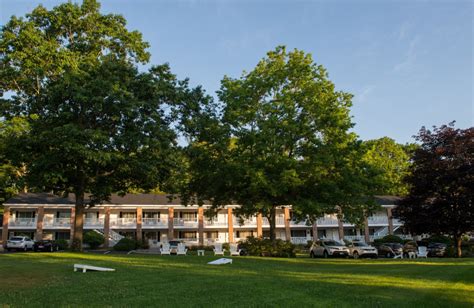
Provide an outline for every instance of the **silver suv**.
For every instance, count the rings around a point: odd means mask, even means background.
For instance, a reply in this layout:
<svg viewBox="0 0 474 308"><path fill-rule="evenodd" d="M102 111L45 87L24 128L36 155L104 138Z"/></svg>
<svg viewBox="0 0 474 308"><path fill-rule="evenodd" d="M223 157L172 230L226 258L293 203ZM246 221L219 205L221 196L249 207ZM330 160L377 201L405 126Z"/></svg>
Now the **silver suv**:
<svg viewBox="0 0 474 308"><path fill-rule="evenodd" d="M317 257L322 257L326 258L331 257L349 257L349 250L344 244L334 240L319 240L314 242L310 250L310 257L314 258Z"/></svg>
<svg viewBox="0 0 474 308"><path fill-rule="evenodd" d="M365 243L366 242L359 241L355 241L347 245L349 249L349 253L354 259L358 259L360 257L364 257L377 258L378 256L378 252L376 248Z"/></svg>

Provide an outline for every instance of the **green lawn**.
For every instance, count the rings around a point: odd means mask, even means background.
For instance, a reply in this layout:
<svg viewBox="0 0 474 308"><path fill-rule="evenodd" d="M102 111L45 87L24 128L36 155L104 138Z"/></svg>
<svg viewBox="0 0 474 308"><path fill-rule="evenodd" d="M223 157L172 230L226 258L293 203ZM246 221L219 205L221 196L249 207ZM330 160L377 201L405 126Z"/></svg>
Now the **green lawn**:
<svg viewBox="0 0 474 308"><path fill-rule="evenodd" d="M382 260L333 260L302 258L288 259L237 257L232 265L212 266L205 264L215 257L180 256L106 255L62 253L17 253L0 255L0 275L2 282L0 293L0 306L26 307L35 306L249 306L352 306L385 306L474 307L474 259ZM83 263L116 268L116 272L101 272L73 273L73 263Z"/></svg>

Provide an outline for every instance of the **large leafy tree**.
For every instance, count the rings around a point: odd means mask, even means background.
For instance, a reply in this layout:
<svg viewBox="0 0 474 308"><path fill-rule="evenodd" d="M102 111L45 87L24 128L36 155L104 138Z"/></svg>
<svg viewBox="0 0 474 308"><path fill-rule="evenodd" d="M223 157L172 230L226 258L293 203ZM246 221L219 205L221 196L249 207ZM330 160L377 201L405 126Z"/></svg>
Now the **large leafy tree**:
<svg viewBox="0 0 474 308"><path fill-rule="evenodd" d="M410 173L406 180L410 187L408 195L396 209L394 215L399 218L410 231L416 234L431 233L443 233L452 235L457 246L457 255L461 257L461 239L463 234L474 230L474 208L473 204L474 192L474 128L462 129L455 129L453 124L436 127L432 130L422 128L416 138L421 144L419 148L414 151L413 164L410 168Z"/></svg>
<svg viewBox="0 0 474 308"><path fill-rule="evenodd" d="M163 186L173 166L173 157L175 134L169 127L170 122L168 106L189 96L186 81L179 83L166 65L151 68L149 72L139 73L135 66L137 62L146 62L149 56L145 49L149 45L142 41L140 33L127 31L124 18L118 15L101 15L97 1L87 0L81 5L70 3L62 4L49 11L40 6L24 18L13 17L2 29L0 37L0 89L2 93L9 91L13 95L3 95L2 110L7 119L17 116L26 116L29 120L30 132L20 139L12 137L8 148L17 165L27 164L26 177L30 186L62 193L75 193L76 209L73 246L78 250L82 249L83 212L86 204L92 205L107 200L112 192L124 193L131 189L150 189Z"/></svg>
<svg viewBox="0 0 474 308"><path fill-rule="evenodd" d="M298 50L287 52L285 47L279 47L272 51L250 72L237 79L225 77L218 92L221 105L206 105L205 112L201 113L189 134L193 137L187 150L190 158L191 177L188 181L191 192L196 192L200 198L212 200L215 207L234 202L241 205L237 214L244 216L260 213L269 219L271 239L275 239L275 215L277 206L292 205L296 213L302 216L310 215L313 219L325 212L344 212L345 218L352 219L363 216L364 210L362 205L367 203L368 186L362 175L368 172L362 165L360 145L356 140L356 135L347 132L353 126L349 114L352 95L335 90L335 86L328 78L326 70L313 62L312 56ZM200 123L212 123L212 129L199 129L206 127Z"/></svg>
<svg viewBox="0 0 474 308"><path fill-rule="evenodd" d="M396 195L401 196L406 195L408 191L407 185L404 181L404 179L408 174L410 163L410 158L409 154L410 150L415 145L402 145L397 143L392 139L384 136L383 138L365 141L363 145L364 154L363 157L364 162L373 167L374 169L379 170L376 181L379 185L378 194Z"/></svg>

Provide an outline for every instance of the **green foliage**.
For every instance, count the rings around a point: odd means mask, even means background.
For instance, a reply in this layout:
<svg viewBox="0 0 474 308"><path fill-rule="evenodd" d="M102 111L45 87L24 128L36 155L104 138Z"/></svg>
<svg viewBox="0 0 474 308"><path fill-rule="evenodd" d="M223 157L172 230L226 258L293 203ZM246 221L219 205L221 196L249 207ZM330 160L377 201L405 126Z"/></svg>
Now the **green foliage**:
<svg viewBox="0 0 474 308"><path fill-rule="evenodd" d="M69 245L68 241L63 239L60 239L55 241L59 246L60 251L61 250L65 250L69 249Z"/></svg>
<svg viewBox="0 0 474 308"><path fill-rule="evenodd" d="M245 249L248 255L255 256L260 256L283 257L295 257L296 246L290 242L279 239L273 242L272 240L253 237L250 237L240 243L240 248Z"/></svg>
<svg viewBox="0 0 474 308"><path fill-rule="evenodd" d="M450 237L443 235L432 235L427 239L429 243L444 243L450 245L454 244L453 243L452 237L451 239Z"/></svg>
<svg viewBox="0 0 474 308"><path fill-rule="evenodd" d="M236 210L236 215L245 216L260 213L270 221L270 237L275 240L275 215L277 206L291 204L296 215L310 215L313 220L325 213L337 211L335 204L341 207L347 220L361 222L365 214L375 209L375 204L366 198L372 196L371 168L362 161L361 145L349 130L353 125L350 118L351 94L336 90L325 69L313 62L311 55L299 50L287 52L286 47L278 47L258 63L254 69L237 79L226 77L222 80L218 96L222 105L222 110L205 101L199 106L193 103L195 121L183 123L184 133L191 142L186 149L188 177L184 182L188 190L182 199L186 201L197 195L197 201L210 200L216 208L233 202L242 206Z"/></svg>
<svg viewBox="0 0 474 308"><path fill-rule="evenodd" d="M387 235L382 238L374 240L374 243L397 243L404 244L404 240L398 236L394 235Z"/></svg>
<svg viewBox="0 0 474 308"><path fill-rule="evenodd" d="M137 240L128 238L122 238L113 248L114 250L119 251L129 251L137 249L140 247L140 243Z"/></svg>
<svg viewBox="0 0 474 308"><path fill-rule="evenodd" d="M91 249L95 249L99 247L104 244L105 239L103 235L98 233L94 231L90 231L84 234L83 242L87 244L88 244Z"/></svg>
<svg viewBox="0 0 474 308"><path fill-rule="evenodd" d="M211 245L194 245L192 246L191 246L187 249L190 251L204 250L207 251L213 251L214 247Z"/></svg>
<svg viewBox="0 0 474 308"><path fill-rule="evenodd" d="M392 138L384 137L379 139L366 141L363 143L365 154L364 152L363 160L369 165L379 172L376 176L375 181L378 183L379 187L377 194L386 195L394 195L399 196L407 194L408 190L407 184L404 182L404 178L408 175L410 163L410 157L408 153L412 151L413 146L397 144Z"/></svg>

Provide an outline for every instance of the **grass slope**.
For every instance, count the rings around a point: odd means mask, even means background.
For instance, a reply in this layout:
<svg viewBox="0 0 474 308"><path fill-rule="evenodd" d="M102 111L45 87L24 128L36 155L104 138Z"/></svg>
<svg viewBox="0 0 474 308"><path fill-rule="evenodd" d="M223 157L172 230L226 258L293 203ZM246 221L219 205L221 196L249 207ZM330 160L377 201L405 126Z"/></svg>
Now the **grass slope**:
<svg viewBox="0 0 474 308"><path fill-rule="evenodd" d="M378 306L474 307L474 259L385 260L329 260L304 258L282 259L242 257L234 258L234 264L219 266L205 265L215 257L179 256L138 256L59 253L18 253L0 255L0 269L2 284L0 291L0 306L161 306L335 306L339 307ZM116 272L106 273L94 272L74 273L72 267L75 262L116 268Z"/></svg>

